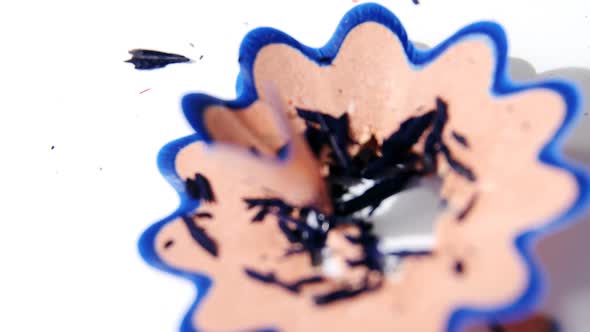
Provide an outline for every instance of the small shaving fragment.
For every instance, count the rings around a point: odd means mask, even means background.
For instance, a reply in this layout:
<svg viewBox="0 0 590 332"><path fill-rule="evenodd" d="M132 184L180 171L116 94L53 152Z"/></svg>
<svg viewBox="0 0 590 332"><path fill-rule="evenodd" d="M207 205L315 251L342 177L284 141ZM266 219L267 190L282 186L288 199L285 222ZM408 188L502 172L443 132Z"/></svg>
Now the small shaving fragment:
<svg viewBox="0 0 590 332"><path fill-rule="evenodd" d="M184 63L191 62L192 60L182 55L151 50L141 49L134 49L129 51L133 58L125 61L126 62L134 64L134 68L140 70L149 70L161 68L165 67L169 64L180 63Z"/></svg>

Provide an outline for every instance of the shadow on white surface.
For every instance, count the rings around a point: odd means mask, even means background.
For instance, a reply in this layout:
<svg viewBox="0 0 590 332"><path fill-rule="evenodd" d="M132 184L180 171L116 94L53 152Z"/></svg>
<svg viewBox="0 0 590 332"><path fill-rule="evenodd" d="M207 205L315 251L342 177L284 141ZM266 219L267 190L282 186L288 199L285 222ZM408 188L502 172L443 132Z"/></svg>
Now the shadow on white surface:
<svg viewBox="0 0 590 332"><path fill-rule="evenodd" d="M549 283L549 291L542 310L547 313L556 317L562 330L570 332L582 332L588 330L587 313L590 306L590 265L585 255L590 252L590 216L586 216L578 223L540 241L537 246L536 250L546 271ZM586 165L590 165L590 70L583 68L564 68L541 73L536 73L533 67L527 62L521 59L511 59L510 70L513 79L517 81L525 81L545 79L563 79L575 84L580 92L582 103L582 114L577 125L565 142L564 149L566 156Z"/></svg>

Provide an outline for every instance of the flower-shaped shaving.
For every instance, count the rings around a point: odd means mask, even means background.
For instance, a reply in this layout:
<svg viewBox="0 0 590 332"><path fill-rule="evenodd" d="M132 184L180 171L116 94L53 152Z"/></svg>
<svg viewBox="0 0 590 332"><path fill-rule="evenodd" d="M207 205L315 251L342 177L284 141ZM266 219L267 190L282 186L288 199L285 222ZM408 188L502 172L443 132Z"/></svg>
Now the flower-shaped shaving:
<svg viewBox="0 0 590 332"><path fill-rule="evenodd" d="M139 243L142 254L150 264L194 280L199 295L183 321L182 330L228 331L274 329L284 331L338 330L343 331L426 331L457 330L471 320L516 318L534 309L542 288L541 275L528 249L535 238L578 214L588 199L586 173L562 161L556 147L577 109L577 95L569 85L555 81L525 86L514 85L505 78L506 42L502 29L492 23L478 23L464 29L431 51L419 51L410 44L397 18L380 6L370 4L357 7L346 15L332 40L323 49L310 49L274 29L257 29L247 36L241 48L238 99L228 102L204 95L187 95L183 101L186 116L198 133L167 145L160 154L160 168L180 194L182 204L174 214L148 229ZM446 207L437 219L433 246L417 250L401 247L387 252L367 219L383 200L405 189L412 178L439 177L443 184L439 194ZM357 196L343 193L370 179L369 188ZM387 266L389 256L397 258L393 273ZM412 223L412 219L389 221L393 223Z"/></svg>

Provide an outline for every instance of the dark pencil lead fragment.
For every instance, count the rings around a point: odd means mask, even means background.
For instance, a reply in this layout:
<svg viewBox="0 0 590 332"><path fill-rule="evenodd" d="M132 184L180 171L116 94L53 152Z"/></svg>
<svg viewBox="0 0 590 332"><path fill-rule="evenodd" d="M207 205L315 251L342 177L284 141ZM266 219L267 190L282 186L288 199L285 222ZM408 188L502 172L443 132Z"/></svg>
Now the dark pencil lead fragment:
<svg viewBox="0 0 590 332"><path fill-rule="evenodd" d="M448 119L448 110L447 112L448 106L447 104L442 98L438 97L436 99L436 116L434 124L434 128L433 131L440 137Z"/></svg>
<svg viewBox="0 0 590 332"><path fill-rule="evenodd" d="M459 260L456 260L454 264L454 272L457 274L462 274L464 273L465 267L463 261Z"/></svg>
<svg viewBox="0 0 590 332"><path fill-rule="evenodd" d="M125 61L134 64L135 69L142 70L148 70L162 68L169 64L190 62L190 59L182 55L151 50L141 49L134 49L129 51L133 58Z"/></svg>
<svg viewBox="0 0 590 332"><path fill-rule="evenodd" d="M293 207L290 206L280 199L274 198L245 198L243 199L247 206L248 210L255 208L259 208L267 211L267 213L283 214L288 215L293 211Z"/></svg>
<svg viewBox="0 0 590 332"><path fill-rule="evenodd" d="M356 288L350 286L346 286L340 289L327 293L314 296L314 301L316 305L325 305L333 303L339 301L356 297L364 293L370 292L379 289L382 285L383 282L381 278L377 283L373 284L372 285L369 281L367 276L362 285Z"/></svg>
<svg viewBox="0 0 590 332"><path fill-rule="evenodd" d="M381 177L395 169L391 166L404 162L408 166L418 161L419 157L411 151L412 148L427 129L434 122L435 112L433 111L417 117L413 117L403 122L400 126L399 130L394 133L386 139L384 141L381 148L382 156L368 164L363 170L361 174L363 178L371 179Z"/></svg>
<svg viewBox="0 0 590 332"><path fill-rule="evenodd" d="M475 205L478 198L477 192L476 194L475 192L469 200L466 206L461 210L457 216L457 220L459 221L463 221L471 211Z"/></svg>
<svg viewBox="0 0 590 332"><path fill-rule="evenodd" d="M437 157L439 153L442 153L451 168L460 175L463 176L472 182L476 180L475 174L468 168L453 158L447 146L443 142L442 137L442 133L448 119L447 104L440 98L436 98L436 114L431 131L427 137L424 148L424 154L422 164L425 173L432 173L436 171L438 163Z"/></svg>
<svg viewBox="0 0 590 332"><path fill-rule="evenodd" d="M321 131L317 128L313 126L308 125L304 132L304 136L310 148L316 157L319 157L321 151L325 144L326 138L326 134Z"/></svg>
<svg viewBox="0 0 590 332"><path fill-rule="evenodd" d="M327 228L321 226L316 228L308 225L305 221L307 217L307 213L303 213L303 215L300 219L296 219L289 216L279 214L279 226L289 241L293 243L298 243L306 250L310 257L313 266L321 265L322 255L322 250L325 246L329 229L328 220L321 221L317 221L323 224L326 223Z"/></svg>
<svg viewBox="0 0 590 332"><path fill-rule="evenodd" d="M206 230L199 226L192 218L183 215L182 219L193 239L197 243L210 254L215 257L219 256L218 255L218 247L216 241L207 234Z"/></svg>
<svg viewBox="0 0 590 332"><path fill-rule="evenodd" d="M467 140L464 136L460 134L455 131L452 131L452 137L460 144L467 148L469 148L469 145Z"/></svg>
<svg viewBox="0 0 590 332"><path fill-rule="evenodd" d="M193 218L211 219L213 218L213 215L211 213L207 212L198 212L193 215Z"/></svg>
<svg viewBox="0 0 590 332"><path fill-rule="evenodd" d="M387 253L386 255L391 256L395 256L403 258L403 257L418 256L428 256L432 255L432 251L430 250L418 250L414 251L410 250L399 250L401 251L396 251Z"/></svg>
<svg viewBox="0 0 590 332"><path fill-rule="evenodd" d="M254 222L260 222L264 220L268 213L270 213L269 209L265 208L263 208L253 217L251 221Z"/></svg>
<svg viewBox="0 0 590 332"><path fill-rule="evenodd" d="M252 198L246 198L245 201L248 209L259 208L259 212L253 217L252 222L261 222L268 214L272 214L277 217L278 226L284 236L290 243L300 245L309 255L313 265L319 265L321 262L321 252L325 245L331 221L328 217L308 207L298 208L297 218L291 216L296 209L279 199L273 198L260 199ZM307 219L310 214L315 214L311 217L317 219L318 227L313 227L307 224Z"/></svg>
<svg viewBox="0 0 590 332"><path fill-rule="evenodd" d="M449 150L446 146L447 145L442 145L441 147L441 151L445 157L450 167L456 172L460 175L468 179L469 181L473 182L477 179L476 178L475 174L468 168L452 157Z"/></svg>
<svg viewBox="0 0 590 332"><path fill-rule="evenodd" d="M313 277L304 278L297 281L290 285L288 286L293 289L294 289L298 292L299 292L301 287L305 285L323 282L324 278L320 276L311 276Z"/></svg>
<svg viewBox="0 0 590 332"><path fill-rule="evenodd" d="M302 287L309 284L319 283L325 280L320 276L314 276L301 279L295 282L290 284L282 281L277 278L274 272L262 273L255 270L251 268L244 268L244 272L251 278L264 283L277 285L278 286L293 293L299 293Z"/></svg>
<svg viewBox="0 0 590 332"><path fill-rule="evenodd" d="M210 184L207 178L200 173L196 173L195 178L193 179L187 179L185 183L185 188L189 196L193 198L202 200L206 202L215 202L215 196L213 192Z"/></svg>
<svg viewBox="0 0 590 332"><path fill-rule="evenodd" d="M404 189L415 174L414 172L401 172L393 177L382 180L370 188L360 195L347 201L337 203L335 207L335 213L338 215L349 215L370 206L377 207L382 201Z"/></svg>
<svg viewBox="0 0 590 332"><path fill-rule="evenodd" d="M166 249L167 249L174 245L174 241L173 240L169 240L165 242L164 247Z"/></svg>
<svg viewBox="0 0 590 332"><path fill-rule="evenodd" d="M330 147L333 156L339 166L345 169L350 169L350 157L347 150L348 145L352 143L349 133L349 120L347 112L337 118L319 112L296 108L298 116L306 121L307 128L305 136L311 148L317 155L322 147L326 146Z"/></svg>
<svg viewBox="0 0 590 332"><path fill-rule="evenodd" d="M286 257L303 253L305 252L305 248L301 247L292 247L290 248L289 248L285 251L284 256Z"/></svg>
<svg viewBox="0 0 590 332"><path fill-rule="evenodd" d="M269 272L265 274L259 272L253 269L248 268L244 268L245 273L250 277L262 282L267 283L274 283L276 282L276 278L274 274L275 273Z"/></svg>
<svg viewBox="0 0 590 332"><path fill-rule="evenodd" d="M301 236L300 232L296 229L291 228L285 221L281 220L279 220L278 225L283 234L289 242L293 244L302 242L301 241Z"/></svg>

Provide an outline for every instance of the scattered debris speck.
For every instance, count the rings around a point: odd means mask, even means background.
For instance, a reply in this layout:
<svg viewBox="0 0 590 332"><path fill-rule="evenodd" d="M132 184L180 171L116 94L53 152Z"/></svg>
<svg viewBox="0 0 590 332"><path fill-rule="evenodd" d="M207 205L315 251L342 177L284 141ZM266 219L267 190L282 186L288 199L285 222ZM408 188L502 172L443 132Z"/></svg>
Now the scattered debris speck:
<svg viewBox="0 0 590 332"><path fill-rule="evenodd" d="M138 93L141 94L142 94L152 89L150 88L146 88L148 89L143 90L140 92Z"/></svg>
<svg viewBox="0 0 590 332"><path fill-rule="evenodd" d="M204 55L201 55L199 58L199 60L202 60L204 57Z"/></svg>
<svg viewBox="0 0 590 332"><path fill-rule="evenodd" d="M530 123L526 122L522 122L524 123L521 123L521 128L524 132L525 131L529 130L531 126Z"/></svg>
<svg viewBox="0 0 590 332"><path fill-rule="evenodd" d="M51 150L54 150L55 148L55 146L53 144L51 147Z"/></svg>

